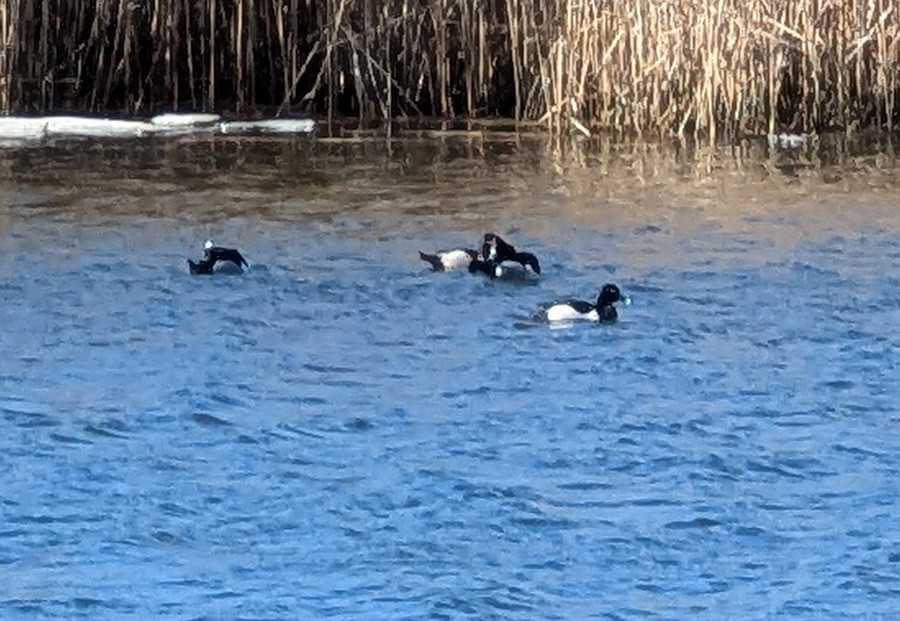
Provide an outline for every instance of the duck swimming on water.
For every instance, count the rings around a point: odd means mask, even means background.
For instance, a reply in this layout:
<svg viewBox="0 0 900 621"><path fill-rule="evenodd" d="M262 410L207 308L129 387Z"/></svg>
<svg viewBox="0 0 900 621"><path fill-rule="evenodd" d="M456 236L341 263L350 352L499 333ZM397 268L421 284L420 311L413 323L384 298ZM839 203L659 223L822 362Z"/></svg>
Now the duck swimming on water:
<svg viewBox="0 0 900 621"><path fill-rule="evenodd" d="M215 246L211 240L207 240L204 246L204 258L197 262L188 259L189 268L191 274L213 274L217 263L222 262L228 262L234 265L241 272L243 267L249 267L248 263L238 250L231 248L227 248Z"/></svg>
<svg viewBox="0 0 900 621"><path fill-rule="evenodd" d="M420 259L427 262L434 271L449 271L466 268L472 273L482 273L492 278L536 278L541 271L538 259L531 253L517 251L515 247L493 232L483 234L480 252L469 248L460 248L449 250L441 250L434 253L419 252Z"/></svg>
<svg viewBox="0 0 900 621"><path fill-rule="evenodd" d="M481 258L473 260L469 265L469 271L473 273L483 273L491 278L504 279L535 279L541 274L541 268L537 258L533 253L519 251L513 246L494 233L486 233L483 239Z"/></svg>
<svg viewBox="0 0 900 621"><path fill-rule="evenodd" d="M627 306L632 301L627 296L623 296L617 285L608 283L603 286L599 293L595 304L580 300L570 300L552 305L546 311L546 317L549 322L583 320L606 323L615 322L618 316L614 303L621 301Z"/></svg>

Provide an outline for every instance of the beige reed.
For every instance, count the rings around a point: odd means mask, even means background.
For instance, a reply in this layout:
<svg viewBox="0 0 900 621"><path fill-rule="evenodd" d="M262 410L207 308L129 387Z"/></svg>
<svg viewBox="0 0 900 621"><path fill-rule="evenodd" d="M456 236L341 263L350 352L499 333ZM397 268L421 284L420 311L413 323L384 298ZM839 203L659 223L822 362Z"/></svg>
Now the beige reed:
<svg viewBox="0 0 900 621"><path fill-rule="evenodd" d="M5 113L68 110L143 113L162 110L309 111L329 117L354 114L365 120L418 116L453 118L504 115L542 124L555 133L611 130L636 134L695 134L707 136L865 127L894 128L900 120L900 6L893 0L11 0L0 0L0 107Z"/></svg>

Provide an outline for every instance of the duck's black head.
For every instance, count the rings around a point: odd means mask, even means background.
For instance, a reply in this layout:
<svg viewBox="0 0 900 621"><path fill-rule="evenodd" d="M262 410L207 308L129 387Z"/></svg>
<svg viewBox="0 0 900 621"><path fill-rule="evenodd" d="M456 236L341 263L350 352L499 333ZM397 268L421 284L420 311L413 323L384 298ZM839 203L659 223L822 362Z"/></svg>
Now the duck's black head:
<svg viewBox="0 0 900 621"><path fill-rule="evenodd" d="M628 303L629 299L621 294L620 290L616 285L608 283L603 286L598 296L596 307L599 322L616 322L618 315L614 303L621 301Z"/></svg>
<svg viewBox="0 0 900 621"><path fill-rule="evenodd" d="M597 303L597 307L600 308L606 306L610 306L616 302L620 301L622 297L620 290L615 284L608 283L603 286L598 296Z"/></svg>
<svg viewBox="0 0 900 621"><path fill-rule="evenodd" d="M514 259L516 252L515 247L508 243L499 236L493 233L486 233L483 238L482 251L482 258L486 261L491 261L497 263L501 263L504 261Z"/></svg>

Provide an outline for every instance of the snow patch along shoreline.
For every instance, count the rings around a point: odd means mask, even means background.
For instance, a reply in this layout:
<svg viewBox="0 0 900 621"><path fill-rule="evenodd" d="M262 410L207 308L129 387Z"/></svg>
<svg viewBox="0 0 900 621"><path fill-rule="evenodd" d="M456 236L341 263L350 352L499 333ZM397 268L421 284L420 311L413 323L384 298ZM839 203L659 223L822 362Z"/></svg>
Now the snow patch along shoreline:
<svg viewBox="0 0 900 621"><path fill-rule="evenodd" d="M228 121L215 114L186 114L166 113L144 120L125 120L70 116L23 117L0 116L0 140L37 141L52 137L91 138L139 138L149 136L204 134L221 134L236 135L261 133L278 134L310 134L316 129L316 122L311 119L267 119L248 121Z"/></svg>

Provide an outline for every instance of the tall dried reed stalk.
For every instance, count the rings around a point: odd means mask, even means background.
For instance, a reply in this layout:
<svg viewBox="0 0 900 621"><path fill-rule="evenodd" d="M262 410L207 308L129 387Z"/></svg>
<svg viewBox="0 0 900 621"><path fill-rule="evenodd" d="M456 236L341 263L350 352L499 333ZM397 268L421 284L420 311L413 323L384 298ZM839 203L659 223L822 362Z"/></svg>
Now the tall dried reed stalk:
<svg viewBox="0 0 900 621"><path fill-rule="evenodd" d="M221 109L250 113L269 106L280 113L298 110L358 116L361 120L414 116L463 117L507 115L523 121L539 121L555 133L603 128L638 133L729 134L871 126L894 128L900 121L900 7L892 0L431 0L15 0L0 0L0 108L6 112L64 110L147 112L165 109Z"/></svg>

